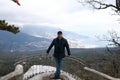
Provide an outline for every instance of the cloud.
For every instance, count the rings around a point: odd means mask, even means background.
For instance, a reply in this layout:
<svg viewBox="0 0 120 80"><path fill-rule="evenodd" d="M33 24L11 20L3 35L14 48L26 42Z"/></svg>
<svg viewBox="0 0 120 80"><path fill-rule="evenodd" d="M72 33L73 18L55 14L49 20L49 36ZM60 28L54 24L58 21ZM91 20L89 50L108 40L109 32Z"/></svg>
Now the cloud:
<svg viewBox="0 0 120 80"><path fill-rule="evenodd" d="M100 34L110 29L114 29L116 30L120 29L119 27L119 23L116 21L118 17L119 16L113 16L109 13L112 13L110 9L98 11L97 10L93 11L93 10L85 6L84 6L77 2L77 0L20 0L21 6L18 6L10 0L0 0L0 19L4 19L8 21L17 25L35 24L46 25L50 26L59 27L66 30L73 31L78 33L87 35L92 36L93 36L98 33L100 33Z"/></svg>

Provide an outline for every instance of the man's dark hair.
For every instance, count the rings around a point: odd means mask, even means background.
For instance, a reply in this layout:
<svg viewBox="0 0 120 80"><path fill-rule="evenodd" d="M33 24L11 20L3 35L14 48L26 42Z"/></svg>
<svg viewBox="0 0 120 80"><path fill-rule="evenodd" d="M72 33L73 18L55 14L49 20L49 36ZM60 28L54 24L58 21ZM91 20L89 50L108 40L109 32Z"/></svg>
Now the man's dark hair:
<svg viewBox="0 0 120 80"><path fill-rule="evenodd" d="M62 34L62 31L58 31L57 35L58 34Z"/></svg>

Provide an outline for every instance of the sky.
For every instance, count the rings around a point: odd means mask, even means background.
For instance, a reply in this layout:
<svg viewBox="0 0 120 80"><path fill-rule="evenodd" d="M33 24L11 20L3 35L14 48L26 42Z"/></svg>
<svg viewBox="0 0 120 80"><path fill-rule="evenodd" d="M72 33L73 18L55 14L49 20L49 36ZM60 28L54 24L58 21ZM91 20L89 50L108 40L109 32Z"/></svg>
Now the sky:
<svg viewBox="0 0 120 80"><path fill-rule="evenodd" d="M120 31L120 25L118 21L119 17L120 16L114 15L112 14L115 12L110 9L102 10L95 10L91 7L87 5L87 6L82 4L77 1L79 0L19 0L19 1L21 4L21 6L19 6L11 1L12 0L0 0L0 19L4 19L11 23L18 25L18 26L23 27L23 25L29 25L34 23L36 25L42 25L62 28L63 29L69 31L75 32L80 34L89 36L94 37L96 36L94 35L101 35L105 33L109 30L113 30ZM107 0L107 2L111 2L114 0Z"/></svg>

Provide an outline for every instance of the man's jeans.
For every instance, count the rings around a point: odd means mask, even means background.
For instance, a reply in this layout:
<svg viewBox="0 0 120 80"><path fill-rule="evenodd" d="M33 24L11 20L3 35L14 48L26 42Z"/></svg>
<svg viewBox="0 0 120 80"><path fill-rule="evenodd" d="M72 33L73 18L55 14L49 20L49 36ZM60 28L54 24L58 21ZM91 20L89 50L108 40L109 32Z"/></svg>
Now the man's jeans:
<svg viewBox="0 0 120 80"><path fill-rule="evenodd" d="M56 78L60 77L60 75L62 64L63 58L55 58L56 66L55 78Z"/></svg>

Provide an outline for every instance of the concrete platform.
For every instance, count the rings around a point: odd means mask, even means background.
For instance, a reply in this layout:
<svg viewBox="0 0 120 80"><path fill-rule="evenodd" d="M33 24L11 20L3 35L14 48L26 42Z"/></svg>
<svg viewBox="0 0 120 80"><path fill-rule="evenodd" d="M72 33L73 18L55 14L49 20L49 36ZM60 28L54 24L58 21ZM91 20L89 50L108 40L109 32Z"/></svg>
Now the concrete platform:
<svg viewBox="0 0 120 80"><path fill-rule="evenodd" d="M55 67L49 66L38 65L35 65L31 66L31 67L24 75L23 80L54 80L54 79L50 79L52 76L53 78L56 68ZM78 78L79 77L73 76L73 75L61 70L61 74L60 79L56 79L57 80L82 80Z"/></svg>
<svg viewBox="0 0 120 80"><path fill-rule="evenodd" d="M42 73L44 74L40 74L33 77L28 80L72 80L70 79L69 78L67 75L61 74L60 79L52 79L50 78L54 76L54 74L52 73Z"/></svg>
<svg viewBox="0 0 120 80"><path fill-rule="evenodd" d="M50 74L52 75L48 75L42 78L42 80L68 80L70 79L66 76L62 74L60 77L60 79L52 79L54 76L54 74Z"/></svg>

